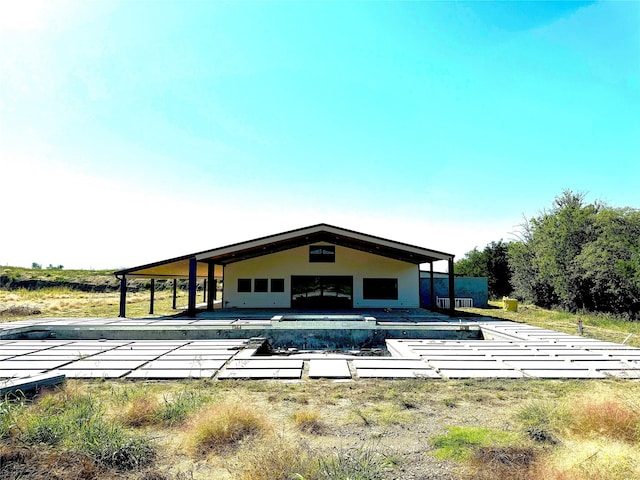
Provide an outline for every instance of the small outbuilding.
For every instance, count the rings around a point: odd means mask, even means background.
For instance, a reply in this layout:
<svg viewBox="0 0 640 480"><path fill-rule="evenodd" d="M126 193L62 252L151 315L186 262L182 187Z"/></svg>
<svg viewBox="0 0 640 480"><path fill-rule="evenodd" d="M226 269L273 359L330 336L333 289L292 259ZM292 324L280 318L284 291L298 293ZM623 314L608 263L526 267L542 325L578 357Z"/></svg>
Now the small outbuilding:
<svg viewBox="0 0 640 480"><path fill-rule="evenodd" d="M326 224L320 224L123 270L115 272L121 283L120 316L125 316L127 279L144 278L155 279L189 279L188 311L193 314L196 310L196 283L203 278L208 284L207 310L213 310L217 282L222 282L222 298L218 308L339 309L362 308L416 308L421 306L420 287L420 265L429 264L432 273L434 262L443 261L448 262L451 305L453 305L453 267L454 255L358 232Z"/></svg>

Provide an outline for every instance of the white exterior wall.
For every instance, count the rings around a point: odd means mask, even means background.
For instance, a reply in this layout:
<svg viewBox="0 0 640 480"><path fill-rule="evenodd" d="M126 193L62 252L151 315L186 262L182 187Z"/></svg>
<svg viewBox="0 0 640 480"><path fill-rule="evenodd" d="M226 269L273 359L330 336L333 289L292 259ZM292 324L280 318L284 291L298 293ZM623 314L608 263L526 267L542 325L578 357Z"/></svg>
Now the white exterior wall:
<svg viewBox="0 0 640 480"><path fill-rule="evenodd" d="M236 307L241 308L291 308L291 275L347 275L353 277L353 308L378 308L395 307L414 308L419 307L419 265L412 264L339 246L335 247L335 263L309 263L309 245L226 265L224 271L224 308ZM363 278L396 278L398 282L398 300L363 300ZM239 278L264 278L269 279L269 289L271 278L283 278L285 287L282 293L259 292L243 293L237 292L237 282ZM313 245L330 245L324 242Z"/></svg>

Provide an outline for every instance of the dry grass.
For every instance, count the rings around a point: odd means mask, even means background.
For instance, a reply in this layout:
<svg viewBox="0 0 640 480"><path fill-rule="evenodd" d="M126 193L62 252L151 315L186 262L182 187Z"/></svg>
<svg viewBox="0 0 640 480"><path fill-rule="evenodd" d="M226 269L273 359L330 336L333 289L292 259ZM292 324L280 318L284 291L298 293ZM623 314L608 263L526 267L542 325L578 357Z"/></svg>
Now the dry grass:
<svg viewBox="0 0 640 480"><path fill-rule="evenodd" d="M317 478L318 463L310 447L306 442L295 436L282 434L271 434L253 443L241 452L229 470L231 475L239 480L287 480L301 477L309 480Z"/></svg>
<svg viewBox="0 0 640 480"><path fill-rule="evenodd" d="M320 434L324 430L325 426L321 419L321 412L316 408L308 407L296 411L291 415L297 429L301 431L309 433Z"/></svg>
<svg viewBox="0 0 640 480"><path fill-rule="evenodd" d="M528 446L515 446L499 447L494 446L490 447L482 447L475 449L471 461L473 468L472 478L475 480L494 480L498 479L521 480L531 480L533 474L532 469L536 464L540 455L540 451L534 447Z"/></svg>
<svg viewBox="0 0 640 480"><path fill-rule="evenodd" d="M67 288L46 288L48 289L32 290L21 289L8 291L0 289L0 317L1 321L12 321L30 318L62 317L79 318L112 318L118 316L120 296L119 292L111 292L99 293L78 291ZM154 315L149 315L149 292L128 292L127 297L127 317L146 317L153 316L174 315L180 311L172 309L172 291L156 291L155 296ZM185 305L187 301L186 292L180 291L177 297L177 306Z"/></svg>
<svg viewBox="0 0 640 480"><path fill-rule="evenodd" d="M157 423L158 416L161 406L160 402L156 398L149 396L131 399L125 406L122 411L122 421L125 426L136 427L148 426Z"/></svg>
<svg viewBox="0 0 640 480"><path fill-rule="evenodd" d="M575 405L572 415L572 431L575 435L587 438L598 436L631 443L637 442L640 438L640 411L634 409L629 405L615 398L595 400L585 399Z"/></svg>
<svg viewBox="0 0 640 480"><path fill-rule="evenodd" d="M211 451L221 452L232 449L246 438L264 433L269 430L269 421L259 410L239 401L233 400L211 405L196 413L186 426L184 433L189 450L196 455L205 455Z"/></svg>

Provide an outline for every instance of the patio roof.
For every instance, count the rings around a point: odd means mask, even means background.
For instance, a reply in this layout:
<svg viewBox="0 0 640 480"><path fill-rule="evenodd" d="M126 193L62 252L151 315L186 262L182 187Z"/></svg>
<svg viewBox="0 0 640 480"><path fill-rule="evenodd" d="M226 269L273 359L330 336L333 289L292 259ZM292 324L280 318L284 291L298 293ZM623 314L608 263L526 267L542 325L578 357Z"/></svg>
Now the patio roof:
<svg viewBox="0 0 640 480"><path fill-rule="evenodd" d="M452 260L454 255L366 234L326 224L315 225L200 252L118 271L115 275L121 275L154 278L187 278L189 274L189 262L194 259L198 262L197 277L208 277L208 264L215 265L215 277L222 277L222 266L229 264L278 252L306 245L325 242L414 264L420 264L443 260Z"/></svg>

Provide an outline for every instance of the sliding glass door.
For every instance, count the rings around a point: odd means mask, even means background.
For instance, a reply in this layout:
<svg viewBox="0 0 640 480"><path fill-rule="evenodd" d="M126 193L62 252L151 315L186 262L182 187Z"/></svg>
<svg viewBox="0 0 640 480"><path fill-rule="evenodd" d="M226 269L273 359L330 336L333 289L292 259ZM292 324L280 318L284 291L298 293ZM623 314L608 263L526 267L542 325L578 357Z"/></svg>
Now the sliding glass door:
<svg viewBox="0 0 640 480"><path fill-rule="evenodd" d="M292 308L335 309L353 308L353 276L291 276L291 290L292 294L291 305Z"/></svg>

